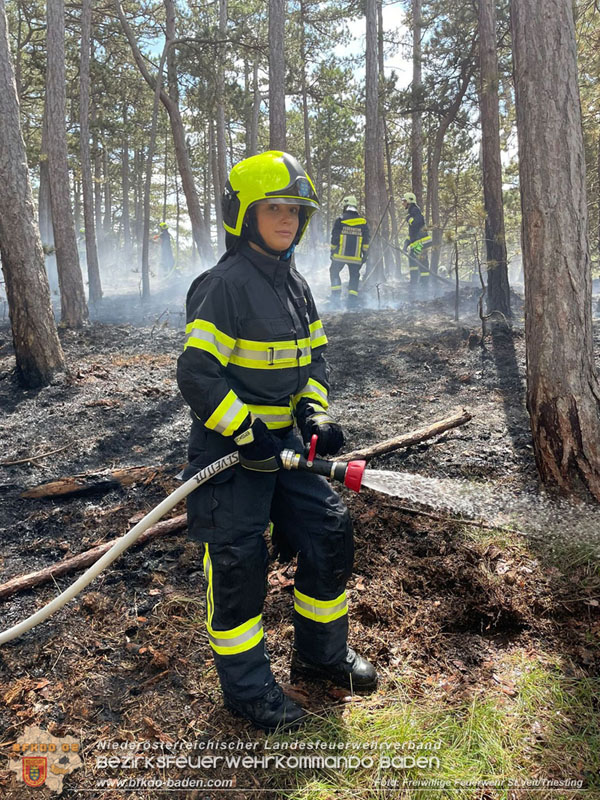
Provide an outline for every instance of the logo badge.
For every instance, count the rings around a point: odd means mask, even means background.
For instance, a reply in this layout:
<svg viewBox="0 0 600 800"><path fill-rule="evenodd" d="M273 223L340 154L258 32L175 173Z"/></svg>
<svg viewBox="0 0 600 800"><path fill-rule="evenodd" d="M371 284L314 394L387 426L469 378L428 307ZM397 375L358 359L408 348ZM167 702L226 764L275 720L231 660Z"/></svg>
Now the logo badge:
<svg viewBox="0 0 600 800"><path fill-rule="evenodd" d="M298 195L301 197L310 197L311 193L311 189L309 181L305 178L302 177L297 179L297 185Z"/></svg>
<svg viewBox="0 0 600 800"><path fill-rule="evenodd" d="M39 787L45 783L47 775L47 757L27 756L22 758L23 779L26 784L32 787Z"/></svg>

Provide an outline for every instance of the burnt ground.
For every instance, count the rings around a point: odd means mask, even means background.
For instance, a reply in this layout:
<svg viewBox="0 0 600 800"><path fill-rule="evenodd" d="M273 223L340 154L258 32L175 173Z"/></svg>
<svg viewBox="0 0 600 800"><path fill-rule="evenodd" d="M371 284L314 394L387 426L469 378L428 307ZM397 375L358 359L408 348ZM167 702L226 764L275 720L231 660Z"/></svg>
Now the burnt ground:
<svg viewBox="0 0 600 800"><path fill-rule="evenodd" d="M553 550L459 523L439 513L421 514L401 500L366 490L359 495L342 490L356 524L356 564L349 586L352 642L378 666L388 697L401 685L404 699L450 706L488 696L507 703L518 693L510 659L518 654L535 665L559 659L565 676L596 678L600 664L599 580L585 559L566 564ZM69 375L38 391L21 389L16 382L8 328L0 329L1 462L30 458L26 463L0 466L0 581L35 570L125 533L131 519L155 505L174 485L178 465L185 461L188 415L175 383L174 365L182 343L181 314L145 310L140 327L125 324L117 301L107 311L112 322L60 333L70 366ZM182 532L128 551L84 593L50 620L0 651L0 750L5 756L26 725L38 725L56 736L72 735L81 740L87 766L66 777L63 796L155 797L150 789L94 791L96 779L118 774L94 769L98 741L264 740L264 736L224 710L203 625L204 591L201 551ZM536 490L536 476L524 403L524 335L518 321L512 332L499 330L479 347L479 321L472 311L458 324L440 300L409 316L405 310L323 314L330 343L334 411L347 430L347 449L355 449L443 417L458 407L467 407L474 421L417 447L375 460L370 466L418 472L424 476L466 478L513 489ZM19 497L22 489L63 476L124 466L167 465L166 474L147 484L69 499L27 501ZM285 685L292 641L291 567L274 562L270 572L265 624L275 676ZM69 585L75 576L1 601L2 630L24 618ZM314 714L330 717L337 735L343 737L344 692L300 685L291 689ZM235 798L265 796L287 780L272 771L237 770ZM543 765L544 775L578 777L599 788L588 763L562 765L560 755ZM15 800L31 796L31 790L16 781L1 762L0 794ZM360 701L373 714L386 703L378 696ZM177 795L196 798L214 796L205 790ZM52 796L46 788L35 796Z"/></svg>

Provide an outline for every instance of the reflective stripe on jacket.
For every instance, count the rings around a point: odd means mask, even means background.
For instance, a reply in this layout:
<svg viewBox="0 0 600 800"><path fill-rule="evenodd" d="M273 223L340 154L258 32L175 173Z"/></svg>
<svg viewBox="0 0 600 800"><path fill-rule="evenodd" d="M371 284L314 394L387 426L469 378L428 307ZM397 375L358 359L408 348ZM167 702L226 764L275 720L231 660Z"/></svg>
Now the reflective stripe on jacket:
<svg viewBox="0 0 600 800"><path fill-rule="evenodd" d="M342 216L337 218L332 229L331 242L331 259L346 263L361 262L365 260L369 246L370 236L369 227L365 218L356 215L356 212L346 211Z"/></svg>
<svg viewBox="0 0 600 800"><path fill-rule="evenodd" d="M289 263L260 254L244 243L238 250L226 253L217 265L194 280L187 295L187 321L184 351L178 360L177 377L180 390L195 415L209 429L228 437L232 435L251 412L262 419L270 429L283 429L293 425L293 409L302 397L307 397L328 408L328 369L322 353L327 340L307 283Z"/></svg>

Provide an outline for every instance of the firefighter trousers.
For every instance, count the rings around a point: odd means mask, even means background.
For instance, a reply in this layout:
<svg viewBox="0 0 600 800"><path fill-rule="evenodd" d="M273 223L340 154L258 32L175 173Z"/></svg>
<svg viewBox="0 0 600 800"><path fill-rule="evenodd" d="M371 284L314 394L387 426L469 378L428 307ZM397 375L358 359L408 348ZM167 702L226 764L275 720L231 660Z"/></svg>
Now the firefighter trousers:
<svg viewBox="0 0 600 800"><path fill-rule="evenodd" d="M232 468L231 480L216 485L211 495L212 513L218 528L220 507L224 516L233 514L236 535L248 520L246 532L229 541L204 542L204 569L207 582L207 630L222 688L227 696L243 701L254 699L266 694L274 685L265 641L262 612L265 598L268 553L263 534L270 520L298 557L294 588L294 644L300 655L311 661L322 664L335 664L345 658L348 626L345 586L353 565L353 537L350 516L345 506L324 478L307 472L280 470L276 473L252 473L239 466ZM302 441L291 431L284 439L284 446L302 450ZM202 534L191 519L190 526L198 536Z"/></svg>
<svg viewBox="0 0 600 800"><path fill-rule="evenodd" d="M362 262L352 262L348 263L332 259L330 269L330 284L332 294L338 292L340 296L342 287L340 274L343 268L347 265L349 273L348 293L350 297L357 297L359 292L359 286L360 270L362 266Z"/></svg>

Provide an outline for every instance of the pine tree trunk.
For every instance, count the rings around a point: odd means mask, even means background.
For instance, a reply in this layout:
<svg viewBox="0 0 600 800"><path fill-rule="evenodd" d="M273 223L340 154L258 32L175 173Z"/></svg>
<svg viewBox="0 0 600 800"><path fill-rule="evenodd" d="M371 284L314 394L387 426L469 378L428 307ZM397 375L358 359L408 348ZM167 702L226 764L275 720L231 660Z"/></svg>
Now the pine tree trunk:
<svg viewBox="0 0 600 800"><path fill-rule="evenodd" d="M102 289L98 261L94 215L93 183L92 178L90 148L89 115L90 69L90 49L92 0L83 0L81 19L80 97L80 148L84 218L85 240L90 303L97 303L102 297Z"/></svg>
<svg viewBox="0 0 600 800"><path fill-rule="evenodd" d="M378 31L377 0L367 0L366 7L366 68L365 89L366 93L365 112L365 203L367 220L374 237L382 212L380 203L379 176L379 107ZM376 281L383 277L382 250L380 244L381 238L373 239L369 249L369 267Z"/></svg>
<svg viewBox="0 0 600 800"><path fill-rule="evenodd" d="M224 46L220 45L217 52L218 65L217 72L217 103L216 126L217 161L218 168L217 173L217 180L215 188L219 207L227 179L226 152L225 99L225 74L224 67L225 55ZM227 34L227 0L219 0L219 39L224 40ZM217 243L219 252L223 251L225 242L224 229L221 222L217 229Z"/></svg>
<svg viewBox="0 0 600 800"><path fill-rule="evenodd" d="M285 24L285 0L269 0L269 131L270 149L286 151L285 78L284 36Z"/></svg>
<svg viewBox="0 0 600 800"><path fill-rule="evenodd" d="M55 373L64 369L64 359L51 307L49 286L45 270L42 246L36 224L24 142L20 128L19 109L14 72L11 60L4 0L0 0L0 142L0 181L2 188L0 195L0 253L9 309L18 375L21 382L29 388L47 384Z"/></svg>
<svg viewBox="0 0 600 800"><path fill-rule="evenodd" d="M486 212L485 233L487 260L487 312L498 311L508 318L511 316L510 293L508 278L502 191L502 170L500 152L500 137L498 103L498 67L496 47L496 25L495 0L479 0L479 19L478 23L480 58L480 106L481 120L484 204Z"/></svg>
<svg viewBox="0 0 600 800"><path fill-rule="evenodd" d="M535 457L542 483L562 493L600 499L600 390L594 365L591 314L591 271L587 236L588 224L585 178L585 158L578 87L576 44L571 0L547 0L541 5L535 0L517 0L511 8L522 212L522 228L526 308L525 320L527 351L527 403L531 420Z"/></svg>
<svg viewBox="0 0 600 800"><path fill-rule="evenodd" d="M432 273L437 274L443 233L440 216L439 185L439 169L445 135L449 126L454 120L459 110L472 74L472 64L469 56L464 60L461 70L461 82L457 94L440 122L434 141L429 168L429 178L427 190L431 209L432 245L430 261L430 269Z"/></svg>
<svg viewBox="0 0 600 800"><path fill-rule="evenodd" d="M249 155L254 155L258 153L258 133L261 99L258 73L259 65L257 57L254 63L253 70L253 95L252 118L250 141L250 150Z"/></svg>
<svg viewBox="0 0 600 800"><path fill-rule="evenodd" d="M182 188L185 196L192 229L193 236L199 251L205 259L210 259L212 255L212 246L210 240L206 236L204 223L201 211L185 136L185 131L178 103L173 101L165 90L161 90L160 98L169 116L174 143L175 155L182 183ZM136 63L146 83L155 91L156 82L149 72L130 25L124 15L119 0L112 0L121 24L130 45ZM168 15L174 8L173 0L164 0Z"/></svg>
<svg viewBox="0 0 600 800"><path fill-rule="evenodd" d="M412 0L413 50L412 54L413 68L413 77L411 89L411 101L413 110L411 117L411 177L412 191L416 196L418 205L422 209L423 191L423 148L422 115L419 107L422 102L422 58L421 53L422 23L422 5L421 0Z"/></svg>
<svg viewBox="0 0 600 800"><path fill-rule="evenodd" d="M70 194L66 133L65 128L66 110L64 42L65 33L63 0L47 0L47 67L46 102L48 125L48 152L50 176L50 188L53 224L61 301L61 322L68 327L78 327L84 324L88 316L83 282L79 261Z"/></svg>
<svg viewBox="0 0 600 800"><path fill-rule="evenodd" d="M123 129L122 152L121 184L122 188L122 217L124 258L125 262L129 262L132 254L132 244L130 214L129 202L130 184L129 146L128 129L128 104L125 100L123 104Z"/></svg>

